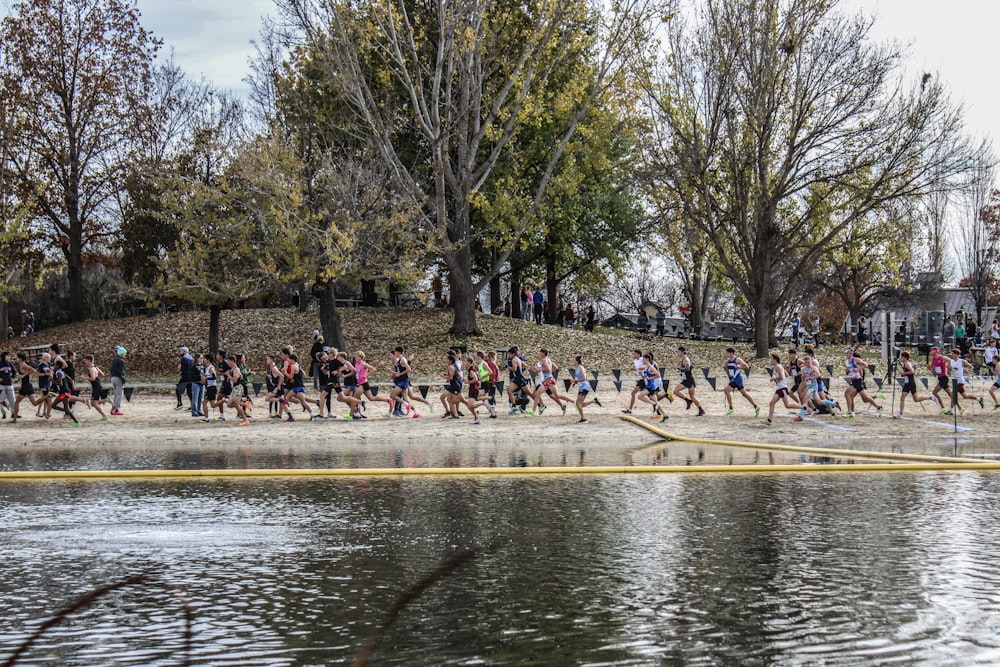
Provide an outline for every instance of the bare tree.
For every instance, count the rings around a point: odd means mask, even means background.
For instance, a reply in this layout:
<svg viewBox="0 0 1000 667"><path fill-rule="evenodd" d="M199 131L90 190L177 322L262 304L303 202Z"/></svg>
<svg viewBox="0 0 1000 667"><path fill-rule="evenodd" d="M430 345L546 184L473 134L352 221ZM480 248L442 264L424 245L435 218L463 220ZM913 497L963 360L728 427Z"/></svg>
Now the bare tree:
<svg viewBox="0 0 1000 667"><path fill-rule="evenodd" d="M975 169L964 194L965 204L962 208L958 231L955 239L960 269L963 275L961 283L967 286L973 298L976 310L976 322L981 324L983 312L989 303L989 290L1000 254L1000 239L997 235L997 226L989 214L988 205L995 190L996 174L993 164L983 163Z"/></svg>
<svg viewBox="0 0 1000 667"><path fill-rule="evenodd" d="M722 270L747 299L753 312L756 355L767 356L778 308L798 292L810 266L843 236L844 230L891 202L943 186L973 165L975 154L987 151L962 136L962 111L951 104L944 86L928 74L909 91L894 80L903 56L895 46L874 44L869 38L870 20L841 16L828 0L704 0L698 3L693 26L675 18L668 30L669 53L663 67L663 82L651 95L656 121L665 127L662 154L664 187L671 188L715 246Z"/></svg>
<svg viewBox="0 0 1000 667"><path fill-rule="evenodd" d="M640 56L644 26L656 0L628 0L614 5L615 12L599 15L578 0L553 0L532 5L478 0L438 1L415 5L401 0L350 3L337 0L280 0L287 20L310 44L323 46L325 74L336 85L356 119L358 131L366 136L389 167L394 186L419 203L448 271L454 316L453 333L476 334L475 303L479 291L499 272L545 197L549 183L576 128L600 96L605 94L623 63ZM562 105L573 110L550 139L550 157L536 181L534 196L503 248L497 252L493 266L477 279L473 274L471 244L490 231L473 228L472 204L511 142L516 139L538 105ZM555 73L574 59L588 64L551 99Z"/></svg>
<svg viewBox="0 0 1000 667"><path fill-rule="evenodd" d="M0 79L0 94L19 110L15 122L19 149L12 157L23 190L36 193L38 219L45 227L52 245L63 253L68 267L70 317L77 321L84 317L83 277L84 253L92 242L107 239L117 212L113 210L129 164L133 161L136 139L148 132L151 118L148 103L152 60L159 43L140 26L136 5L122 0L34 0L16 3L0 28L0 47L5 51Z"/></svg>

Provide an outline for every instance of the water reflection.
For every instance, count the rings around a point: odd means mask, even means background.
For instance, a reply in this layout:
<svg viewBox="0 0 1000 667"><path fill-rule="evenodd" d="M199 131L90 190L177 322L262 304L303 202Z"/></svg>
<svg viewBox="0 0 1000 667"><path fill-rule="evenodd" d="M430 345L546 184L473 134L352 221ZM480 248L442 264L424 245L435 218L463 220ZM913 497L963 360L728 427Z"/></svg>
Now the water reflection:
<svg viewBox="0 0 1000 667"><path fill-rule="evenodd" d="M196 610L196 662L219 664L316 665L348 661L401 593L451 554L500 538L502 545L428 591L402 617L377 650L374 664L427 665L450 664L780 664L991 663L1000 659L1000 568L992 556L1000 547L991 512L1000 498L997 476L970 473L905 474L504 478L499 477L80 483L11 483L0 485L0 556L6 567L0 583L0 646L9 646L51 611L85 590L137 571L159 572L184 588ZM182 623L179 607L166 592L154 588L137 597L122 593L58 630L22 664L178 665Z"/></svg>

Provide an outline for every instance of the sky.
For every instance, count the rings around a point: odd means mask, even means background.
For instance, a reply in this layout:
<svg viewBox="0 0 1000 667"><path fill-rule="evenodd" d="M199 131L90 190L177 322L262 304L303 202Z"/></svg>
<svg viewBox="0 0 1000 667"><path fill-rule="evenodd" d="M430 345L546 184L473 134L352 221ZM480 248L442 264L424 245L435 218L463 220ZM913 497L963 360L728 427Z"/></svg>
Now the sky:
<svg viewBox="0 0 1000 667"><path fill-rule="evenodd" d="M1000 20L1000 2L993 0L954 0L946 4L936 0L840 0L844 10L877 16L871 34L879 41L896 40L908 49L908 72L916 77L927 71L941 76L951 89L954 100L965 105L967 128L971 134L1000 142L1000 87L993 85L997 78L993 33ZM245 94L249 58L253 52L251 41L259 34L262 17L273 10L272 0L137 0L146 27L165 40L165 53L173 49L178 64L195 77L203 76L218 86Z"/></svg>

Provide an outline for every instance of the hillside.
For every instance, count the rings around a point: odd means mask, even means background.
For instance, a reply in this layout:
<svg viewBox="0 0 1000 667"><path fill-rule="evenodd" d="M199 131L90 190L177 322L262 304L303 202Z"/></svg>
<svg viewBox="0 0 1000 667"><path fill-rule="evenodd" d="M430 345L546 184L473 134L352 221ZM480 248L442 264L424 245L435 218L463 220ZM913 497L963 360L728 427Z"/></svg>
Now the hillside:
<svg viewBox="0 0 1000 667"><path fill-rule="evenodd" d="M413 356L415 375L424 380L436 378L443 365L443 356L450 345L466 345L470 350L517 346L532 353L545 346L559 365L567 368L571 355L582 354L585 367L608 373L613 369L630 368L632 348L652 349L656 359L672 361L678 339L623 334L593 333L532 324L507 318L481 314L478 319L483 336L466 339L447 335L452 319L451 311L424 309L380 309L359 308L341 310L349 352L364 350L371 364L384 369L388 350L402 343ZM119 343L128 349L128 368L133 377L173 376L177 366L177 348L184 344L194 351L207 351L208 311L175 313L90 322L44 330L30 337L9 341L9 349L55 342L65 343L79 354L93 354L105 368ZM300 313L292 309L224 310L221 320L220 344L223 350L246 353L253 369L261 369L265 353L275 352L290 343L299 351L307 354L312 342L311 332L319 327L317 311ZM723 345L687 342L695 366L711 366L721 371ZM737 348L744 357L753 355L749 345Z"/></svg>

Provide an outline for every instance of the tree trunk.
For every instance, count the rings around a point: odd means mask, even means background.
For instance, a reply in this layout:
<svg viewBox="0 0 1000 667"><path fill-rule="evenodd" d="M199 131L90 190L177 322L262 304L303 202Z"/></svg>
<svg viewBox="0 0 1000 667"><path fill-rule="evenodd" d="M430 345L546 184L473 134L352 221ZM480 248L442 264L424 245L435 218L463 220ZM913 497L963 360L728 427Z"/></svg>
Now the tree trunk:
<svg viewBox="0 0 1000 667"><path fill-rule="evenodd" d="M475 304L477 296L474 292L471 271L472 262L470 247L466 244L462 244L453 250L449 250L444 253L444 258L449 270L450 305L454 308L453 324L448 333L461 336L480 335L476 320Z"/></svg>
<svg viewBox="0 0 1000 667"><path fill-rule="evenodd" d="M549 254L546 258L546 298L548 302L548 315L546 322L550 323L554 322L559 318L556 309L559 301L558 296L558 291L559 283L556 277L556 262L554 254Z"/></svg>
<svg viewBox="0 0 1000 667"><path fill-rule="evenodd" d="M768 358L770 349L772 335L771 326L771 313L765 299L760 298L754 306L754 324L755 358Z"/></svg>
<svg viewBox="0 0 1000 667"><path fill-rule="evenodd" d="M85 306L83 280L82 241L80 237L74 234L70 241L70 248L67 257L67 274L69 286L69 300L70 322L82 322L85 318Z"/></svg>
<svg viewBox="0 0 1000 667"><path fill-rule="evenodd" d="M223 305L210 305L209 336L208 340L209 350L213 360L219 349L220 321Z"/></svg>
<svg viewBox="0 0 1000 667"><path fill-rule="evenodd" d="M6 298L0 298L0 340L8 340L8 333L9 321L8 316L9 300Z"/></svg>
<svg viewBox="0 0 1000 667"><path fill-rule="evenodd" d="M520 319L523 314L521 308L521 294L523 290L520 280L520 272L512 270L510 277L511 311L512 318L516 319Z"/></svg>
<svg viewBox="0 0 1000 667"><path fill-rule="evenodd" d="M704 324L704 305L702 279L700 271L694 273L691 285L689 297L690 316L691 326L693 330L700 331Z"/></svg>
<svg viewBox="0 0 1000 667"><path fill-rule="evenodd" d="M500 275L495 275L490 281L490 312L495 313L502 306L501 283Z"/></svg>
<svg viewBox="0 0 1000 667"><path fill-rule="evenodd" d="M298 312L303 313L307 311L311 297L308 282L304 280L299 284L298 289L299 297Z"/></svg>
<svg viewBox="0 0 1000 667"><path fill-rule="evenodd" d="M340 315L336 305L336 297L334 288L330 281L315 284L314 290L319 300L319 317L325 343L340 350L345 349L346 345L344 340Z"/></svg>

